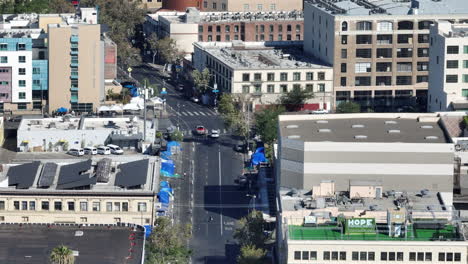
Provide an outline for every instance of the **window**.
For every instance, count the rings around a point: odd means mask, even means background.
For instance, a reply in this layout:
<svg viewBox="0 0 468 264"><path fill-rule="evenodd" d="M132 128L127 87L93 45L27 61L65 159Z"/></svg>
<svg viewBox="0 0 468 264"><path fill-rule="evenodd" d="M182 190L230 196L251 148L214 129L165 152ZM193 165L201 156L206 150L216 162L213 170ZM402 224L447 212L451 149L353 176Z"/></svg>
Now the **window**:
<svg viewBox="0 0 468 264"><path fill-rule="evenodd" d="M280 73L280 81L287 81L287 75L289 74L285 73Z"/></svg>
<svg viewBox="0 0 468 264"><path fill-rule="evenodd" d="M292 40L292 38L291 34L288 34L287 37L288 42L290 40Z"/></svg>
<svg viewBox="0 0 468 264"><path fill-rule="evenodd" d="M20 110L26 110L27 108L27 104L25 103L18 103L17 105L17 109Z"/></svg>
<svg viewBox="0 0 468 264"><path fill-rule="evenodd" d="M267 92L270 93L274 93L275 92L274 89L274 85L267 85Z"/></svg>
<svg viewBox="0 0 468 264"><path fill-rule="evenodd" d="M93 211L100 211L100 202L94 202L93 201L92 206Z"/></svg>
<svg viewBox="0 0 468 264"><path fill-rule="evenodd" d="M5 201L0 201L0 210L5 210Z"/></svg>
<svg viewBox="0 0 468 264"><path fill-rule="evenodd" d="M26 44L22 43L18 43L17 49L20 50L26 50Z"/></svg>
<svg viewBox="0 0 468 264"><path fill-rule="evenodd" d="M313 84L306 84L305 89L307 90L305 91L312 92L313 92Z"/></svg>
<svg viewBox="0 0 468 264"><path fill-rule="evenodd" d="M122 202L122 211L127 212L128 212L128 202Z"/></svg>
<svg viewBox="0 0 468 264"><path fill-rule="evenodd" d="M397 43L402 44L412 44L413 42L413 35L411 34L399 34L397 37Z"/></svg>
<svg viewBox="0 0 468 264"><path fill-rule="evenodd" d="M412 30L414 27L414 23L410 21L401 21L399 22L398 23L398 30Z"/></svg>
<svg viewBox="0 0 468 264"><path fill-rule="evenodd" d="M283 26L282 25L278 25L278 31L281 32L283 31Z"/></svg>
<svg viewBox="0 0 468 264"><path fill-rule="evenodd" d="M318 84L318 91L321 92L325 92L325 84L321 83L323 84Z"/></svg>
<svg viewBox="0 0 468 264"><path fill-rule="evenodd" d="M260 25L260 33L264 33L265 31L265 26L264 25Z"/></svg>
<svg viewBox="0 0 468 264"><path fill-rule="evenodd" d="M340 251L339 255L340 253L340 260L346 260L346 252L344 251Z"/></svg>
<svg viewBox="0 0 468 264"><path fill-rule="evenodd" d="M146 212L147 209L146 204L145 202L139 202L138 205L138 212Z"/></svg>
<svg viewBox="0 0 468 264"><path fill-rule="evenodd" d="M392 77L390 76L377 76L376 79L376 86L390 86L391 84Z"/></svg>
<svg viewBox="0 0 468 264"><path fill-rule="evenodd" d="M410 62L398 62L397 65L397 71L400 72L411 72L412 70L412 63Z"/></svg>
<svg viewBox="0 0 468 264"><path fill-rule="evenodd" d="M21 210L28 210L28 202L26 201L22 201L21 204Z"/></svg>
<svg viewBox="0 0 468 264"><path fill-rule="evenodd" d="M310 260L317 260L317 252L315 251L310 251Z"/></svg>
<svg viewBox="0 0 468 264"><path fill-rule="evenodd" d="M383 22L378 22L377 25L377 31L392 31L393 29L393 23L388 21L381 21Z"/></svg>
<svg viewBox="0 0 468 264"><path fill-rule="evenodd" d="M390 62L380 62L376 63L376 71L379 72L391 72L392 70L392 63Z"/></svg>
<svg viewBox="0 0 468 264"><path fill-rule="evenodd" d="M0 63L8 63L8 57L6 56L1 56L0 59Z"/></svg>
<svg viewBox="0 0 468 264"><path fill-rule="evenodd" d="M356 58L371 58L372 56L372 49L356 49Z"/></svg>
<svg viewBox="0 0 468 264"><path fill-rule="evenodd" d="M8 44L4 43L0 43L0 51L6 51L8 48Z"/></svg>
<svg viewBox="0 0 468 264"><path fill-rule="evenodd" d="M461 253L454 253L454 261L459 262L461 261Z"/></svg>
<svg viewBox="0 0 468 264"><path fill-rule="evenodd" d="M371 72L371 64L370 62L367 62L363 63L356 63L355 66L355 73L362 73Z"/></svg>
<svg viewBox="0 0 468 264"><path fill-rule="evenodd" d="M18 94L18 98L21 99L26 99L26 93L24 92L19 92Z"/></svg>
<svg viewBox="0 0 468 264"><path fill-rule="evenodd" d="M242 93L246 94L244 93L250 93L249 89L250 91L250 86L247 85L243 85L242 88Z"/></svg>
<svg viewBox="0 0 468 264"><path fill-rule="evenodd" d="M446 75L446 82L449 83L457 83L458 81L458 75Z"/></svg>
<svg viewBox="0 0 468 264"><path fill-rule="evenodd" d="M234 31L235 33L239 32L239 26L237 25L234 26Z"/></svg>
<svg viewBox="0 0 468 264"><path fill-rule="evenodd" d="M391 35L377 35L377 44L382 45L387 45L392 44L392 42L393 36Z"/></svg>
<svg viewBox="0 0 468 264"><path fill-rule="evenodd" d="M87 217L80 217L80 222L86 223L87 221Z"/></svg>
<svg viewBox="0 0 468 264"><path fill-rule="evenodd" d="M75 211L75 202L72 201L67 203L68 205L68 211Z"/></svg>
<svg viewBox="0 0 468 264"><path fill-rule="evenodd" d="M242 76L242 79L245 83L245 81L249 81L250 79L250 74L246 73L245 72Z"/></svg>
<svg viewBox="0 0 468 264"><path fill-rule="evenodd" d="M343 31L347 31L348 29L348 24L345 20L343 23L342 21L342 25L341 30Z"/></svg>
<svg viewBox="0 0 468 264"><path fill-rule="evenodd" d="M216 41L220 42L221 40L221 36L219 35L216 36Z"/></svg>
<svg viewBox="0 0 468 264"><path fill-rule="evenodd" d="M224 3L222 3L222 10L226 10L226 4Z"/></svg>
<svg viewBox="0 0 468 264"><path fill-rule="evenodd" d="M41 204L41 209L44 210L49 210L49 202L47 201L42 201Z"/></svg>
<svg viewBox="0 0 468 264"><path fill-rule="evenodd" d="M464 54L468 54L468 46L464 46Z"/></svg>
<svg viewBox="0 0 468 264"><path fill-rule="evenodd" d="M249 11L249 4L244 4L244 11Z"/></svg>
<svg viewBox="0 0 468 264"><path fill-rule="evenodd" d="M418 48L418 57L429 57L429 48Z"/></svg>
<svg viewBox="0 0 468 264"><path fill-rule="evenodd" d="M301 31L301 26L300 25L296 25L295 30L296 28L296 33L300 33Z"/></svg>
<svg viewBox="0 0 468 264"><path fill-rule="evenodd" d="M432 252L426 252L425 255L425 260L428 261L432 261Z"/></svg>
<svg viewBox="0 0 468 264"><path fill-rule="evenodd" d="M453 261L453 253L449 252L451 253L446 253L446 261Z"/></svg>
<svg viewBox="0 0 468 264"><path fill-rule="evenodd" d="M359 260L359 252L355 251L353 251L352 254L352 260Z"/></svg>
<svg viewBox="0 0 468 264"><path fill-rule="evenodd" d="M392 58L392 55L393 49L389 48L378 48L377 51L377 58Z"/></svg>
<svg viewBox="0 0 468 264"><path fill-rule="evenodd" d="M313 72L307 72L306 75L306 80L311 81L309 80L313 80Z"/></svg>
<svg viewBox="0 0 468 264"><path fill-rule="evenodd" d="M260 84L256 84L255 86L254 84L254 92L257 93L261 93L262 92L261 89L261 85Z"/></svg>
<svg viewBox="0 0 468 264"><path fill-rule="evenodd" d="M261 73L255 73L254 76L254 81L261 81Z"/></svg>
<svg viewBox="0 0 468 264"><path fill-rule="evenodd" d="M267 80L270 81L274 81L274 73L267 73Z"/></svg>
<svg viewBox="0 0 468 264"><path fill-rule="evenodd" d="M261 4L257 4L257 9L258 11L262 11L263 9L263 5Z"/></svg>
<svg viewBox="0 0 468 264"><path fill-rule="evenodd" d="M280 85L281 92L286 93L288 92L287 85L283 84L284 85Z"/></svg>
<svg viewBox="0 0 468 264"><path fill-rule="evenodd" d="M370 261L374 261L375 259L375 252L368 252L368 260Z"/></svg>
<svg viewBox="0 0 468 264"><path fill-rule="evenodd" d="M217 7L217 3L213 2L215 3L212 3L213 9L215 9L216 11Z"/></svg>
<svg viewBox="0 0 468 264"><path fill-rule="evenodd" d="M112 202L107 202L106 205L106 211L108 212L112 212L112 207L113 209L112 204Z"/></svg>
<svg viewBox="0 0 468 264"><path fill-rule="evenodd" d="M278 37L278 41L282 41L283 39L282 34L279 34Z"/></svg>
<svg viewBox="0 0 468 264"><path fill-rule="evenodd" d="M345 77L341 77L340 80L340 86L344 86L342 87L346 86L347 80L347 78Z"/></svg>
<svg viewBox="0 0 468 264"><path fill-rule="evenodd" d="M299 84L293 84L293 90L298 91L301 89L301 85Z"/></svg>
<svg viewBox="0 0 468 264"><path fill-rule="evenodd" d="M418 24L418 29L429 29L430 27L433 23L432 21L420 21Z"/></svg>
<svg viewBox="0 0 468 264"><path fill-rule="evenodd" d="M331 260L338 260L338 252L337 251L333 251L331 255Z"/></svg>
<svg viewBox="0 0 468 264"><path fill-rule="evenodd" d="M424 252L417 252L417 261L424 261Z"/></svg>
<svg viewBox="0 0 468 264"><path fill-rule="evenodd" d="M370 86L371 81L371 77L355 77L355 86Z"/></svg>
<svg viewBox="0 0 468 264"><path fill-rule="evenodd" d="M438 254L438 261L445 261L445 253L441 252Z"/></svg>
<svg viewBox="0 0 468 264"><path fill-rule="evenodd" d="M292 26L291 25L287 25L287 31L290 32L292 31Z"/></svg>
<svg viewBox="0 0 468 264"><path fill-rule="evenodd" d="M428 71L429 62L417 62L417 70L420 71Z"/></svg>
<svg viewBox="0 0 468 264"><path fill-rule="evenodd" d="M330 257L330 251L324 251L323 254L323 259L326 260L330 260L331 255Z"/></svg>
<svg viewBox="0 0 468 264"><path fill-rule="evenodd" d="M21 75L26 75L26 69L24 68L18 68L18 74Z"/></svg>
<svg viewBox="0 0 468 264"><path fill-rule="evenodd" d="M207 40L209 42L213 41L212 40L212 36L210 35L208 35Z"/></svg>
<svg viewBox="0 0 468 264"><path fill-rule="evenodd" d="M397 76L396 83L397 81L397 85L411 85L412 83L412 77L410 76Z"/></svg>
<svg viewBox="0 0 468 264"><path fill-rule="evenodd" d="M413 56L413 49L411 48L398 48L397 51L397 57L402 58L408 58Z"/></svg>
<svg viewBox="0 0 468 264"><path fill-rule="evenodd" d="M325 80L325 72L318 72L318 80Z"/></svg>
<svg viewBox="0 0 468 264"><path fill-rule="evenodd" d="M62 202L60 201L55 201L54 204L54 210L57 211L62 211Z"/></svg>
<svg viewBox="0 0 468 264"><path fill-rule="evenodd" d="M297 260L301 260L301 251L294 251L294 259Z"/></svg>
<svg viewBox="0 0 468 264"><path fill-rule="evenodd" d="M360 254L360 260L367 260L367 252L360 252L359 256Z"/></svg>
<svg viewBox="0 0 468 264"><path fill-rule="evenodd" d="M25 87L26 85L26 80L19 80L18 82L18 86L21 87Z"/></svg>
<svg viewBox="0 0 468 264"><path fill-rule="evenodd" d="M347 37L349 36L345 35L342 35L341 39L341 43L344 45L346 45L348 42L348 38Z"/></svg>
<svg viewBox="0 0 468 264"><path fill-rule="evenodd" d="M347 58L347 49L341 49L341 58Z"/></svg>
<svg viewBox="0 0 468 264"><path fill-rule="evenodd" d="M415 82L419 83L428 82L428 76L426 75L420 75L422 76L417 76L417 81Z"/></svg>
<svg viewBox="0 0 468 264"><path fill-rule="evenodd" d="M300 72L294 72L293 75L293 80L296 81L300 81L301 80L301 76Z"/></svg>
<svg viewBox="0 0 468 264"><path fill-rule="evenodd" d="M276 4L270 4L270 10L274 11L275 9L276 11Z"/></svg>
<svg viewBox="0 0 468 264"><path fill-rule="evenodd" d="M372 30L372 22L366 21L359 21L361 22L357 22L356 26L356 30Z"/></svg>
<svg viewBox="0 0 468 264"><path fill-rule="evenodd" d="M395 252L389 252L388 257L389 261L395 261Z"/></svg>
<svg viewBox="0 0 468 264"><path fill-rule="evenodd" d="M345 63L341 63L341 73L346 73L347 69L347 64Z"/></svg>
<svg viewBox="0 0 468 264"><path fill-rule="evenodd" d="M26 57L24 56L19 56L18 59L19 63L25 63L26 61Z"/></svg>
<svg viewBox="0 0 468 264"><path fill-rule="evenodd" d="M372 44L372 35L357 35L356 38L356 44Z"/></svg>
<svg viewBox="0 0 468 264"><path fill-rule="evenodd" d="M302 251L302 260L309 260L309 251Z"/></svg>
<svg viewBox="0 0 468 264"><path fill-rule="evenodd" d="M33 74L40 74L41 72L40 73L40 68L34 67L33 70Z"/></svg>
<svg viewBox="0 0 468 264"><path fill-rule="evenodd" d="M418 34L418 43L429 43L429 34Z"/></svg>
<svg viewBox="0 0 468 264"><path fill-rule="evenodd" d="M88 203L86 202L82 202L84 201L80 202L80 211L88 211Z"/></svg>
<svg viewBox="0 0 468 264"><path fill-rule="evenodd" d="M19 201L15 201L13 202L14 206L15 211L16 210L20 210L20 202Z"/></svg>
<svg viewBox="0 0 468 264"><path fill-rule="evenodd" d="M447 60L446 63L447 68L452 69L457 69L458 67L459 61L457 60Z"/></svg>
<svg viewBox="0 0 468 264"><path fill-rule="evenodd" d="M447 54L459 54L459 46L447 46Z"/></svg>

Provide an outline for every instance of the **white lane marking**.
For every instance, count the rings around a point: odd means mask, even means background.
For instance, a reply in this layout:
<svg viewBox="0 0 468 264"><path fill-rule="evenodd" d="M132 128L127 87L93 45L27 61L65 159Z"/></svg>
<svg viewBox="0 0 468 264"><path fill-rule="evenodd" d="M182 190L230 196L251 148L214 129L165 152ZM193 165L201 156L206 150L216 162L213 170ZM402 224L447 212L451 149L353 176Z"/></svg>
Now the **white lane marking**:
<svg viewBox="0 0 468 264"><path fill-rule="evenodd" d="M200 115L206 116L206 114L202 112L198 112L200 113Z"/></svg>
<svg viewBox="0 0 468 264"><path fill-rule="evenodd" d="M219 197L220 205L222 205L221 186L221 155L220 150L218 150L218 154L219 170ZM223 235L223 219L222 210L222 206L220 208L220 227L221 235Z"/></svg>
<svg viewBox="0 0 468 264"><path fill-rule="evenodd" d="M193 113L191 112L186 112L191 116L193 116Z"/></svg>

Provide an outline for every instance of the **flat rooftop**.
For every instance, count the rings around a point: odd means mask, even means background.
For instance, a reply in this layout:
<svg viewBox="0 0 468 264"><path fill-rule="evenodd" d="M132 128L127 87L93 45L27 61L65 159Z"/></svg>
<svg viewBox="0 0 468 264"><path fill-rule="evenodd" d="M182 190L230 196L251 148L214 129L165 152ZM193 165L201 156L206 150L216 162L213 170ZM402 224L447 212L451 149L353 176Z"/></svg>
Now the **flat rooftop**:
<svg viewBox="0 0 468 264"><path fill-rule="evenodd" d="M386 143L449 143L450 141L446 137L443 129L439 124L439 117L435 114L406 114L394 113L388 114L371 113L367 114L336 114L314 115L283 115L279 117L280 134L281 138L287 138L307 142L321 142L325 141L336 142L363 142Z"/></svg>
<svg viewBox="0 0 468 264"><path fill-rule="evenodd" d="M301 45L289 45L267 46L262 43L256 43L237 41L230 43L200 42L195 43L195 46L200 48L210 55L218 59L233 69L247 69L251 70L260 69L274 69L278 70L283 69L331 69L318 59L304 55Z"/></svg>
<svg viewBox="0 0 468 264"><path fill-rule="evenodd" d="M187 13L173 12L161 13L157 15L163 17L172 23L214 23L237 22L253 22L257 21L261 22L270 21L287 21L304 20L303 11L286 11L264 12L198 12L198 14L190 14L191 18L187 21Z"/></svg>
<svg viewBox="0 0 468 264"><path fill-rule="evenodd" d="M144 234L142 230L133 231L128 227L99 227L57 226L53 225L49 228L45 225L15 225L1 224L0 231L2 238L0 241L0 260L4 263L23 263L38 264L49 263L49 255L52 249L57 246L62 244L67 246L78 254L75 258L75 264L114 264L118 263L135 264L141 263L142 253L144 245L143 238ZM76 231L82 231L82 236L76 236ZM134 237L134 240L130 240L129 237Z"/></svg>
<svg viewBox="0 0 468 264"><path fill-rule="evenodd" d="M398 237L390 236L383 230L372 233L367 233L345 234L342 227L335 224L325 225L313 227L296 226L292 225L288 226L288 231L289 239L294 240L353 240L402 241L434 241L455 240L464 241L463 237L457 229L452 225L444 225L439 228L418 228L412 225L408 225L408 230L402 236ZM382 225L382 229L385 229L385 225ZM379 228L377 224L377 229Z"/></svg>
<svg viewBox="0 0 468 264"><path fill-rule="evenodd" d="M66 162L36 161L18 164L5 164L3 171L0 175L0 193L58 193L88 193L92 194L101 193L134 195L139 193L144 194L152 194L156 187L158 179L154 172L157 165L155 162L149 159L143 159L127 162L119 162L113 161L107 158L104 158L96 162L89 160L80 160L76 162Z"/></svg>
<svg viewBox="0 0 468 264"><path fill-rule="evenodd" d="M394 1L396 0L306 0L306 2L311 3L326 12L331 14L345 16L357 16L380 15L405 15L412 14L411 11L412 4L410 0ZM460 0L441 0L437 1L429 0L418 0L419 6L418 11L418 15L463 14L468 14L468 5L462 4Z"/></svg>

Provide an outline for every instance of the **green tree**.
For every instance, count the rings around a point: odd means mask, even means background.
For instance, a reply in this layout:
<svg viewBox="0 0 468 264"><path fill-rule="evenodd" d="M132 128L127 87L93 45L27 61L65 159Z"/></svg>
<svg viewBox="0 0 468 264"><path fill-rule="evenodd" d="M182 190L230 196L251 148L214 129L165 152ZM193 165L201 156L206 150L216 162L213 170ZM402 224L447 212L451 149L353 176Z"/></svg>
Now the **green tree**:
<svg viewBox="0 0 468 264"><path fill-rule="evenodd" d="M165 63L175 63L179 58L180 60L180 53L177 47L176 41L173 39L169 37L165 37L156 41L155 46L154 48L158 55L161 60ZM154 39L150 41L153 43Z"/></svg>
<svg viewBox="0 0 468 264"><path fill-rule="evenodd" d="M76 261L73 255L73 251L66 246L62 245L55 247L50 254L50 261L54 264L72 264Z"/></svg>
<svg viewBox="0 0 468 264"><path fill-rule="evenodd" d="M76 11L74 6L71 3L71 1L65 0L49 0L48 8L51 13L73 13Z"/></svg>
<svg viewBox="0 0 468 264"><path fill-rule="evenodd" d="M304 105L306 101L314 97L314 93L312 91L304 89L300 89L295 88L297 89L293 89L280 97L279 101L281 105L285 106L288 111L296 111L300 109Z"/></svg>
<svg viewBox="0 0 468 264"><path fill-rule="evenodd" d="M218 110L227 128L233 130L235 134L241 137L246 138L249 130L248 125L246 121L245 115L246 114L239 110L239 106L235 103L233 98L231 94L222 94L219 101L218 106Z"/></svg>
<svg viewBox="0 0 468 264"><path fill-rule="evenodd" d="M263 260L266 254L266 251L262 249L256 247L252 245L246 245L241 247L240 251L240 255L239 255L237 260L239 264L259 264L263 263Z"/></svg>
<svg viewBox="0 0 468 264"><path fill-rule="evenodd" d="M190 225L181 226L179 225L172 225L170 219L162 217L156 218L154 228L146 246L146 263L153 264L182 263L187 263L192 252L187 247L187 242L190 237Z"/></svg>
<svg viewBox="0 0 468 264"><path fill-rule="evenodd" d="M199 70L195 70L192 72L192 76L195 86L199 92L203 94L206 92L207 92L210 81L212 76L208 69L206 67L201 73Z"/></svg>
<svg viewBox="0 0 468 264"><path fill-rule="evenodd" d="M4 1L0 1L0 14L17 13L74 13L75 9L70 1L64 0L8 0Z"/></svg>
<svg viewBox="0 0 468 264"><path fill-rule="evenodd" d="M276 141L278 132L278 116L284 112L285 108L282 106L272 106L274 107L269 107L261 111L255 112L255 126L263 142L270 145Z"/></svg>
<svg viewBox="0 0 468 264"><path fill-rule="evenodd" d="M360 105L354 102L342 102L337 106L336 111L338 113L359 113L360 111Z"/></svg>
<svg viewBox="0 0 468 264"><path fill-rule="evenodd" d="M234 238L238 240L238 241L241 246L245 246L249 245L258 248L264 248L266 242L268 237L264 232L266 222L263 218L262 213L259 211L253 210L246 216L237 221L237 226L234 232Z"/></svg>
<svg viewBox="0 0 468 264"><path fill-rule="evenodd" d="M153 53L153 60L152 62L155 63L155 57L154 55L156 55L158 54L157 45L158 39L156 35L157 34L151 34L146 40L147 45L146 47Z"/></svg>
<svg viewBox="0 0 468 264"><path fill-rule="evenodd" d="M179 130L175 130L174 132L170 134L171 141L172 140L182 142L184 137L181 131Z"/></svg>

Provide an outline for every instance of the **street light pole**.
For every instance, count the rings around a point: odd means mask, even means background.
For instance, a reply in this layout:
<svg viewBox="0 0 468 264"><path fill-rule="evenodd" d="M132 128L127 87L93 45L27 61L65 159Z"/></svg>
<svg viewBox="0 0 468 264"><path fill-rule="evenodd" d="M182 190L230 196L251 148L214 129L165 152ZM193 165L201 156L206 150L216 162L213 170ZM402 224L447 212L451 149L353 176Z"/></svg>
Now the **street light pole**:
<svg viewBox="0 0 468 264"><path fill-rule="evenodd" d="M144 94L144 111L143 109L144 120L143 125L144 123L143 132L143 142L147 141L146 140L146 120L147 116L146 109L146 97L147 91L146 80L145 78L143 94Z"/></svg>

